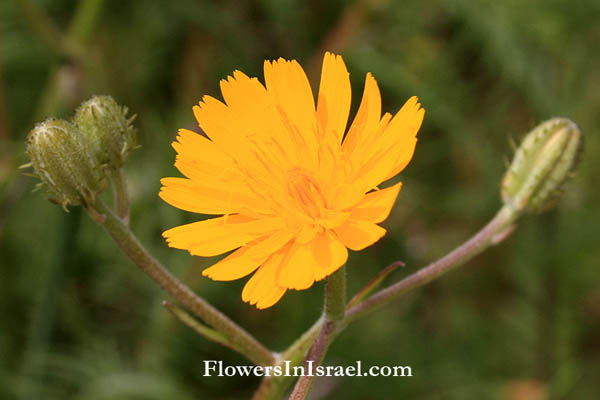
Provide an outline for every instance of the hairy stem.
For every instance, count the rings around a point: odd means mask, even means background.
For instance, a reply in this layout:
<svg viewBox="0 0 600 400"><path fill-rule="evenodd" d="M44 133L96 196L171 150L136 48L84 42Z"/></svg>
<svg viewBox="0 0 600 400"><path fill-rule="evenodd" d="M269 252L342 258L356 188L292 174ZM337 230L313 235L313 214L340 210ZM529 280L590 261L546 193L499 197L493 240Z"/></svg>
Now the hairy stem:
<svg viewBox="0 0 600 400"><path fill-rule="evenodd" d="M335 321L327 320L324 324L319 334L307 354L304 361L304 372L308 371L321 364L324 359L325 355L330 344L334 338L336 333L336 329L340 321ZM308 374L306 373L298 379L293 391L289 398L291 400L303 400L307 398L314 379L313 374Z"/></svg>
<svg viewBox="0 0 600 400"><path fill-rule="evenodd" d="M338 327L342 322L344 318L346 305L346 271L344 266L327 278L325 288L324 317L324 323L310 349L304 359L304 370L307 371L321 364L324 358L330 343L333 341ZM291 400L302 400L307 397L313 382L314 378L312 374L305 374L299 378L290 397Z"/></svg>
<svg viewBox="0 0 600 400"><path fill-rule="evenodd" d="M326 319L322 316L299 338L283 353L279 357L276 365L282 366L288 360L290 367L298 366L302 362L307 351L315 341L321 330ZM259 387L253 396L253 400L280 400L293 381L293 377L281 375L283 376L275 376L265 377L262 381Z"/></svg>
<svg viewBox="0 0 600 400"><path fill-rule="evenodd" d="M517 219L517 214L510 208L504 206L487 225L467 241L442 258L421 269L400 281L388 287L377 292L365 300L347 310L346 317L343 323L347 324L381 307L407 292L418 287L422 286L467 261L491 245L495 244L506 237L506 234L511 232L513 222Z"/></svg>
<svg viewBox="0 0 600 400"><path fill-rule="evenodd" d="M194 330L198 334L209 340L239 352L241 351L236 346L232 344L228 338L221 333L201 323L196 319L184 310L169 302L163 300L162 304L172 315L185 325Z"/></svg>
<svg viewBox="0 0 600 400"><path fill-rule="evenodd" d="M68 43L76 46L87 44L86 43L92 35L97 24L101 16L102 7L105 0L86 0L78 2L80 3L70 23L66 36L67 40L76 42L77 43Z"/></svg>
<svg viewBox="0 0 600 400"><path fill-rule="evenodd" d="M111 173L111 179L113 187L114 199L114 206L118 217L121 218L125 225L129 225L130 210L130 206L126 179L124 173L123 168L119 168L119 169Z"/></svg>
<svg viewBox="0 0 600 400"><path fill-rule="evenodd" d="M325 303L324 307L326 320L331 321L338 321L344 318L346 303L346 269L344 265L333 274L328 277L325 286Z"/></svg>
<svg viewBox="0 0 600 400"><path fill-rule="evenodd" d="M147 251L121 219L117 217L99 200L94 207L99 215L94 216L92 211L90 215L100 223L118 245L136 265L163 289L206 323L223 333L239 350L243 354L258 365L274 365L275 355L267 349L246 331L203 299L197 295L168 271Z"/></svg>

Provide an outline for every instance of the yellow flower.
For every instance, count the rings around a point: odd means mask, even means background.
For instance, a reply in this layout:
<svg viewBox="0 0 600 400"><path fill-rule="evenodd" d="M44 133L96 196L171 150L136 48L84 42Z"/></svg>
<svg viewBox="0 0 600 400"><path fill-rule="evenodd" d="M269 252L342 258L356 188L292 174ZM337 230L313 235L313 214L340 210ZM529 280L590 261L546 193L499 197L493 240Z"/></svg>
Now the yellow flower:
<svg viewBox="0 0 600 400"><path fill-rule="evenodd" d="M206 95L193 110L200 127L207 137L182 128L173 146L177 153L175 165L186 178L163 178L160 197L169 204L190 212L221 216L169 229L163 235L171 247L188 250L190 254L205 257L218 255L235 250L225 258L203 271L203 275L218 281L236 280L255 272L243 288L242 299L260 309L272 306L290 289L303 290L339 269L348 259L347 249L360 250L373 244L387 232L377 224L387 218L399 192L401 183L380 190L377 186L398 174L411 161L424 113L416 97L411 97L393 118L388 112L381 117L381 97L375 79L368 72L359 110L346 134L351 98L349 75L341 56L325 53L316 108L312 91L304 71L296 61L278 60L264 63L265 85L239 71L221 82L221 90L225 103Z"/></svg>

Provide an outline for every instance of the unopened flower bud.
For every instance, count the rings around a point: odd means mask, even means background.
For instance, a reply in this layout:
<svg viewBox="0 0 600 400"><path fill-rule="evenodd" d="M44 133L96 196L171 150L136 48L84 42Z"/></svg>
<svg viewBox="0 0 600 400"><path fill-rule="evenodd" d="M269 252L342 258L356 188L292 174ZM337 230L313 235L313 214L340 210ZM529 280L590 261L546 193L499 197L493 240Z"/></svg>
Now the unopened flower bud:
<svg viewBox="0 0 600 400"><path fill-rule="evenodd" d="M94 203L96 194L103 189L103 172L97 162L93 151L90 147L85 136L72 124L66 121L58 119L49 119L36 125L29 133L27 137L27 153L36 174L54 195L54 201L66 208L67 205L86 205Z"/></svg>
<svg viewBox="0 0 600 400"><path fill-rule="evenodd" d="M553 118L539 125L526 135L502 181L502 196L504 203L518 211L537 212L542 212L554 206L560 197L565 182L571 177L581 157L583 142L583 138L581 132L575 123L565 118Z"/></svg>
<svg viewBox="0 0 600 400"><path fill-rule="evenodd" d="M79 106L74 117L74 122L89 139L91 143L96 149L98 161L109 169L114 170L121 168L127 159L131 150L135 147L135 130L131 124L135 116L127 118L127 108L119 106L111 96L94 96Z"/></svg>

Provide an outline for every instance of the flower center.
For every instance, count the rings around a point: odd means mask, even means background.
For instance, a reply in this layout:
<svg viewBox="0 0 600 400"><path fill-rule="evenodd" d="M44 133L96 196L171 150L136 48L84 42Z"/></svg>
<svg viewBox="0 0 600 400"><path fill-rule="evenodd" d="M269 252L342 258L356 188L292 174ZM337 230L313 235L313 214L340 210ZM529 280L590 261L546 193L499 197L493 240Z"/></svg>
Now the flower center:
<svg viewBox="0 0 600 400"><path fill-rule="evenodd" d="M317 219L323 216L326 208L326 199L320 187L308 173L299 169L295 169L288 172L287 190L290 196L297 206L308 216L314 219Z"/></svg>

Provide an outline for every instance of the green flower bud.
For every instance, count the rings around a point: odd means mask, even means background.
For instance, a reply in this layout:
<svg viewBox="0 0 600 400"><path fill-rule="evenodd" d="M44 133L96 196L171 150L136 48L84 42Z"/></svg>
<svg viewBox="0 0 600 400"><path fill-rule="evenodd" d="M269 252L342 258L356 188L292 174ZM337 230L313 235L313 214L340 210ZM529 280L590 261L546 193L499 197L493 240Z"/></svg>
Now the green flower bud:
<svg viewBox="0 0 600 400"><path fill-rule="evenodd" d="M119 106L111 96L94 96L79 106L74 117L74 122L87 137L95 148L98 162L111 170L116 170L122 167L128 157L130 152L135 146L135 130L131 124L135 116L127 118L127 108Z"/></svg>
<svg viewBox="0 0 600 400"><path fill-rule="evenodd" d="M67 205L86 205L95 203L95 195L103 189L103 172L96 160L94 153L88 144L86 137L72 124L63 120L51 118L35 126L28 134L26 150L36 174L56 197L54 201L66 208Z"/></svg>
<svg viewBox="0 0 600 400"><path fill-rule="evenodd" d="M539 125L526 135L503 179L501 192L504 203L517 211L542 212L554 206L560 197L565 182L572 176L580 160L583 146L583 136L576 124L567 118L553 118Z"/></svg>

